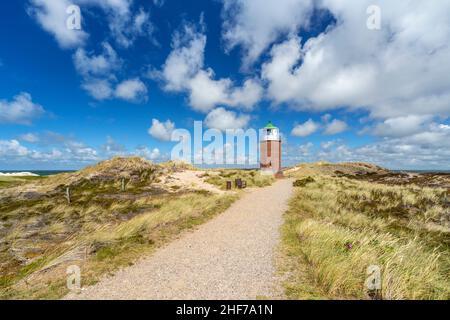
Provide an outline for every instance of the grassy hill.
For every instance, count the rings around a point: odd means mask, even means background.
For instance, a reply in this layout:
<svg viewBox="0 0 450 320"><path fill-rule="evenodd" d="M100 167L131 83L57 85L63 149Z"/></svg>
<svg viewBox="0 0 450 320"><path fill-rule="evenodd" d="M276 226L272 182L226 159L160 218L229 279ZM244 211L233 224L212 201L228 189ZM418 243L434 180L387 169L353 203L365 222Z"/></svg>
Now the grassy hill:
<svg viewBox="0 0 450 320"><path fill-rule="evenodd" d="M295 178L296 191L285 217L285 224L283 228L283 248L284 258L280 267L288 278L285 285L287 296L294 299L326 298L364 299L376 296L385 299L450 299L450 174L428 174L424 175L390 172L380 167L358 163L335 164L319 163L301 165L287 171L288 175ZM365 282L368 277L368 268L373 265L381 269L381 292L373 292L366 287Z"/></svg>
<svg viewBox="0 0 450 320"><path fill-rule="evenodd" d="M73 173L60 174L44 178L8 178L0 184L0 298L58 298L66 295L66 268L74 264L81 268L82 285L93 284L103 276L130 264L176 237L182 232L204 222L229 207L239 196L239 190L225 191L225 182L240 178L246 180L248 187L262 187L272 183L273 178L261 175L257 170L199 170L182 163L154 164L140 158L115 158ZM285 175L294 178L295 193L286 212L279 266L286 280L284 284L287 297L294 299L368 299L375 296L385 299L450 299L450 175L431 173L425 174L399 173L366 163L321 164L302 164L286 170ZM369 266L378 266L381 271L382 290L374 293L365 286Z"/></svg>
<svg viewBox="0 0 450 320"><path fill-rule="evenodd" d="M101 276L127 265L178 235L184 230L194 227L226 209L240 195L237 191L223 192L221 177L207 184L206 179L215 176L222 177L223 171L202 171L185 164L172 162L157 165L140 158L115 158L73 173L60 174L37 180L27 181L17 181L0 189L0 298L58 298L66 294L66 267L76 265L82 269L82 285L96 282ZM273 179L261 177L258 172L241 174L252 185L268 185Z"/></svg>

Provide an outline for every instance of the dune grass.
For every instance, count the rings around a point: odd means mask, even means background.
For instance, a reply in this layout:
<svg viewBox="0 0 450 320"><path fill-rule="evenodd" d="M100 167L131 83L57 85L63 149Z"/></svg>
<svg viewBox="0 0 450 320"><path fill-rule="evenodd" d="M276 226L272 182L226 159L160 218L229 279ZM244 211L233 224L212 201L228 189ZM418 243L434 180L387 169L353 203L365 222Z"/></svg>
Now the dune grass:
<svg viewBox="0 0 450 320"><path fill-rule="evenodd" d="M288 211L285 215L285 222L283 229L284 272L289 276L285 283L286 295L292 299L367 299L370 293L365 284L368 268L374 265L381 269L381 298L386 299L450 299L450 216L447 190L418 187L413 185L405 186L392 186L321 175L316 175L306 183L298 183ZM299 177L304 181L305 177Z"/></svg>
<svg viewBox="0 0 450 320"><path fill-rule="evenodd" d="M226 189L226 185L227 181L231 181L234 188L235 179L241 179L246 181L248 187L262 187L271 185L275 180L272 175L264 175L258 170L242 170L223 169L219 170L215 170L205 174L204 177L206 182L217 186L222 189Z"/></svg>
<svg viewBox="0 0 450 320"><path fill-rule="evenodd" d="M46 177L38 176L0 176L0 189L15 186L32 181L42 180L46 179Z"/></svg>
<svg viewBox="0 0 450 320"><path fill-rule="evenodd" d="M0 257L2 262L0 270L0 299L51 299L63 297L68 291L65 284L67 266L78 265L82 270L82 285L93 284L103 275L133 263L140 257L177 236L182 232L204 222L229 207L238 197L237 193L219 195L201 191L182 191L172 194L127 194L132 198L109 197L108 187L93 191L92 187L85 190L79 189L70 204L62 197L4 203L0 214L1 224L9 230L4 236ZM30 260L24 265L21 261L22 257Z"/></svg>

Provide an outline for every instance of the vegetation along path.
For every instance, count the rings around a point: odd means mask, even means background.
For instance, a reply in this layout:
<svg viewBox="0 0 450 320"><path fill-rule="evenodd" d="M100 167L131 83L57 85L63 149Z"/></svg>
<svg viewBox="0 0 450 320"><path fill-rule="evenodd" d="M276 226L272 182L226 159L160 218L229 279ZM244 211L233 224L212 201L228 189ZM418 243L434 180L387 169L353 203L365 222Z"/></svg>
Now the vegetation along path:
<svg viewBox="0 0 450 320"><path fill-rule="evenodd" d="M274 257L280 236L279 229L282 223L282 214L287 208L287 203L292 191L292 181L288 179L276 181L272 186L250 190L227 210L219 216L157 251L152 255L139 261L133 266L120 270L113 276L107 277L93 286L85 288L78 294L70 294L65 298L72 299L254 299L258 297L274 297L280 293L274 263Z"/></svg>

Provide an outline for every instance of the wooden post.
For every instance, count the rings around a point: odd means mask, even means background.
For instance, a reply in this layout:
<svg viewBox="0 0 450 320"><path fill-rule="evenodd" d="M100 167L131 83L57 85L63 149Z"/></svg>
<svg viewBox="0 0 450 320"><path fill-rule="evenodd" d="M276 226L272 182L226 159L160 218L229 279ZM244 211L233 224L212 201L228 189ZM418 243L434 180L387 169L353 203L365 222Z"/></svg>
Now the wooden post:
<svg viewBox="0 0 450 320"><path fill-rule="evenodd" d="M231 190L232 186L232 182L231 181L227 181L226 184L226 190Z"/></svg>
<svg viewBox="0 0 450 320"><path fill-rule="evenodd" d="M71 200L70 187L67 187L66 190L66 194L65 196L68 202L69 205L71 202Z"/></svg>
<svg viewBox="0 0 450 320"><path fill-rule="evenodd" d="M125 190L125 178L122 178L121 181L121 191L124 192Z"/></svg>

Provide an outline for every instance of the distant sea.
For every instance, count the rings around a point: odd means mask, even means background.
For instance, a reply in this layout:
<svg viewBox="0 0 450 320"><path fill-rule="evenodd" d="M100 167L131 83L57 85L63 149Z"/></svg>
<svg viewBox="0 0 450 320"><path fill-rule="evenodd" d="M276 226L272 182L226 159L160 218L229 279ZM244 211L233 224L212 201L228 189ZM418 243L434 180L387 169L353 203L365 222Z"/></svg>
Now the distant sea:
<svg viewBox="0 0 450 320"><path fill-rule="evenodd" d="M0 170L0 173L13 173L24 172L28 172L39 175L40 176L48 176L57 174L62 173L75 172L75 170Z"/></svg>

